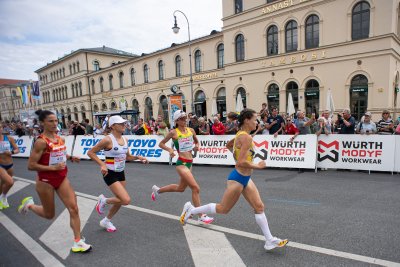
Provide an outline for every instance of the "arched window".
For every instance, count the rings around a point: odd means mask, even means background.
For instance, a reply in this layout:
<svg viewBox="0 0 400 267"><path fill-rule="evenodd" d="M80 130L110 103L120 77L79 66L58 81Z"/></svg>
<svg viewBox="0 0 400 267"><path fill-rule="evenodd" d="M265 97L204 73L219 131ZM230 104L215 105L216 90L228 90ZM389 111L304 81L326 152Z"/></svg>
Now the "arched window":
<svg viewBox="0 0 400 267"><path fill-rule="evenodd" d="M134 86L135 84L135 69L133 68L132 67L130 71L131 81L131 86Z"/></svg>
<svg viewBox="0 0 400 267"><path fill-rule="evenodd" d="M235 7L234 5L235 14L237 14L243 11L243 0L234 0L234 3Z"/></svg>
<svg viewBox="0 0 400 267"><path fill-rule="evenodd" d="M181 58L178 54L175 58L175 67L176 77L180 77L181 75Z"/></svg>
<svg viewBox="0 0 400 267"><path fill-rule="evenodd" d="M149 81L149 71L148 66L146 63L143 68L144 74L144 83L148 83Z"/></svg>
<svg viewBox="0 0 400 267"><path fill-rule="evenodd" d="M119 84L120 88L123 88L124 86L123 80L124 76L124 74L121 70L121 72L119 72Z"/></svg>
<svg viewBox="0 0 400 267"><path fill-rule="evenodd" d="M111 73L109 76L109 89L110 91L113 90L113 76Z"/></svg>
<svg viewBox="0 0 400 267"><path fill-rule="evenodd" d="M370 21L370 4L365 1L361 1L355 5L352 11L352 40L364 39L369 37Z"/></svg>
<svg viewBox="0 0 400 267"><path fill-rule="evenodd" d="M74 84L71 84L72 97L74 98L75 96L75 88Z"/></svg>
<svg viewBox="0 0 400 267"><path fill-rule="evenodd" d="M290 93L291 93L295 110L297 111L298 109L298 87L297 83L292 81L293 82L289 82L286 87L286 101L287 101L289 94ZM289 103L286 103L286 107L288 104Z"/></svg>
<svg viewBox="0 0 400 267"><path fill-rule="evenodd" d="M224 44L219 44L217 48L217 68L223 68L224 66Z"/></svg>
<svg viewBox="0 0 400 267"><path fill-rule="evenodd" d="M78 108L76 107L74 107L74 113L75 121L79 121L78 112Z"/></svg>
<svg viewBox="0 0 400 267"><path fill-rule="evenodd" d="M102 103L102 111L106 111L107 109L107 107L106 103Z"/></svg>
<svg viewBox="0 0 400 267"><path fill-rule="evenodd" d="M147 97L145 100L145 112L144 117L145 121L147 121L152 118L153 118L153 106L152 101L150 97Z"/></svg>
<svg viewBox="0 0 400 267"><path fill-rule="evenodd" d="M72 65L70 63L69 67L70 75L72 75Z"/></svg>
<svg viewBox="0 0 400 267"><path fill-rule="evenodd" d="M242 98L243 108L246 108L247 106L246 92L244 88L243 87L239 87L241 88L238 88L236 96L236 100L237 99L237 95L240 94L241 98Z"/></svg>
<svg viewBox="0 0 400 267"><path fill-rule="evenodd" d="M115 102L113 101L112 101L110 106L110 110L116 110L117 106Z"/></svg>
<svg viewBox="0 0 400 267"><path fill-rule="evenodd" d="M14 89L12 92L12 97L15 98L16 96L16 91Z"/></svg>
<svg viewBox="0 0 400 267"><path fill-rule="evenodd" d="M92 94L95 94L95 81L93 78L91 81L91 90Z"/></svg>
<svg viewBox="0 0 400 267"><path fill-rule="evenodd" d="M57 79L59 79L59 71L57 69L56 74Z"/></svg>
<svg viewBox="0 0 400 267"><path fill-rule="evenodd" d="M80 65L79 61L75 64L77 64L77 72L81 71L80 70Z"/></svg>
<svg viewBox="0 0 400 267"><path fill-rule="evenodd" d="M200 50L196 50L195 55L195 72L198 73L196 72L200 72L202 71L201 64L201 52Z"/></svg>
<svg viewBox="0 0 400 267"><path fill-rule="evenodd" d="M73 72L76 73L76 65L77 64L73 63Z"/></svg>
<svg viewBox="0 0 400 267"><path fill-rule="evenodd" d="M319 17L316 15L311 15L306 19L305 32L305 48L307 49L311 48L315 48L319 46Z"/></svg>
<svg viewBox="0 0 400 267"><path fill-rule="evenodd" d="M137 110L138 112L139 108L139 104L137 100L138 99L133 99L132 102L132 108L133 110Z"/></svg>
<svg viewBox="0 0 400 267"><path fill-rule="evenodd" d="M269 27L267 31L267 54L268 56L273 55L277 55L278 53L278 27L274 25L273 25Z"/></svg>
<svg viewBox="0 0 400 267"><path fill-rule="evenodd" d="M243 61L245 58L244 41L244 36L241 34L239 34L235 39L236 62L241 61Z"/></svg>
<svg viewBox="0 0 400 267"><path fill-rule="evenodd" d="M58 91L58 99L59 101L62 100L61 92L61 88L59 88Z"/></svg>
<svg viewBox="0 0 400 267"><path fill-rule="evenodd" d="M51 77L51 81L55 80L53 78L53 73L50 74Z"/></svg>
<svg viewBox="0 0 400 267"><path fill-rule="evenodd" d="M358 75L354 76L351 82L350 93L350 105L352 114L358 121L364 115L368 108L368 80L366 76L362 75Z"/></svg>
<svg viewBox="0 0 400 267"><path fill-rule="evenodd" d="M102 77L101 76L99 80L100 88L100 92L104 92L104 78Z"/></svg>
<svg viewBox="0 0 400 267"><path fill-rule="evenodd" d="M65 68L63 67L62 69L63 77L65 77Z"/></svg>
<svg viewBox="0 0 400 267"><path fill-rule="evenodd" d="M207 116L206 101L206 97L205 93L201 90L200 90L196 92L194 101L195 113L197 117Z"/></svg>
<svg viewBox="0 0 400 267"><path fill-rule="evenodd" d="M220 114L223 121L226 121L226 91L225 87L223 87L219 89L217 93L216 103L217 105L217 113Z"/></svg>
<svg viewBox="0 0 400 267"><path fill-rule="evenodd" d="M293 20L290 20L286 25L285 31L286 47L286 52L288 52L297 51L298 43L297 38L298 40L298 35L297 22Z"/></svg>
<svg viewBox="0 0 400 267"><path fill-rule="evenodd" d="M160 102L159 107L159 111L158 115L160 115L162 116L164 121L169 121L168 116L168 101L166 96L165 95L161 95L159 101Z"/></svg>
<svg viewBox="0 0 400 267"><path fill-rule="evenodd" d="M99 71L100 69L100 65L98 61L96 59L93 63L94 71Z"/></svg>
<svg viewBox="0 0 400 267"><path fill-rule="evenodd" d="M164 64L162 60L161 59L158 63L158 68L159 80L163 80L164 78Z"/></svg>
<svg viewBox="0 0 400 267"><path fill-rule="evenodd" d="M83 106L81 106L81 112L82 120L85 120L86 118L86 108Z"/></svg>
<svg viewBox="0 0 400 267"><path fill-rule="evenodd" d="M83 95L82 88L82 84L83 83L79 82L79 95L82 96Z"/></svg>
<svg viewBox="0 0 400 267"><path fill-rule="evenodd" d="M93 106L93 110L94 112L98 112L99 110L99 108L97 104L94 104Z"/></svg>
<svg viewBox="0 0 400 267"><path fill-rule="evenodd" d="M279 111L279 87L277 84L273 83L274 84L269 85L267 95L267 101L269 110L273 109L272 108L272 107L276 107Z"/></svg>
<svg viewBox="0 0 400 267"><path fill-rule="evenodd" d="M75 96L78 97L79 96L78 91L78 83L75 83Z"/></svg>
<svg viewBox="0 0 400 267"><path fill-rule="evenodd" d="M305 111L307 115L311 115L312 113L317 114L318 114L319 110L319 82L313 79L309 80L306 84L305 93L305 99L306 109Z"/></svg>

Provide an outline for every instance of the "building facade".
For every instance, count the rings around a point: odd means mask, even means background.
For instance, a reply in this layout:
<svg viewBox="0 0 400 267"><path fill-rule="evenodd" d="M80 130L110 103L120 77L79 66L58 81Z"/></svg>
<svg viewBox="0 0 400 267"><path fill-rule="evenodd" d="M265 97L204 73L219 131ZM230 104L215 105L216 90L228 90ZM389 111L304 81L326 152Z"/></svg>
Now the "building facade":
<svg viewBox="0 0 400 267"><path fill-rule="evenodd" d="M295 108L310 113L319 113L325 109L327 93L331 89L336 109L350 108L358 120L367 110L373 113L373 119L377 121L383 109L389 109L394 117L400 114L398 91L400 60L400 39L399 0L286 0L282 1L264 0L223 0L223 27L221 32L214 31L209 35L191 41L193 76L193 92L191 93L188 43L172 44L169 48L138 56L110 49L108 53L93 49L81 49L36 71L42 84L43 108L54 108L66 120L80 120L107 113L118 112L125 108L146 119L160 115L168 117L168 100L171 86L176 85L184 99L185 108L190 111L192 93L196 115L210 118L216 103L218 113L225 115L228 111L234 111L239 94L244 106L258 110L265 101L269 107L276 106L282 114L286 112L288 94L292 95Z"/></svg>
<svg viewBox="0 0 400 267"><path fill-rule="evenodd" d="M29 107L22 105L21 94L17 87L23 87L31 82L27 80L24 80L0 79L0 121L5 121L20 120L20 111L28 108ZM28 106L32 108L36 108L36 102L32 101L33 103Z"/></svg>

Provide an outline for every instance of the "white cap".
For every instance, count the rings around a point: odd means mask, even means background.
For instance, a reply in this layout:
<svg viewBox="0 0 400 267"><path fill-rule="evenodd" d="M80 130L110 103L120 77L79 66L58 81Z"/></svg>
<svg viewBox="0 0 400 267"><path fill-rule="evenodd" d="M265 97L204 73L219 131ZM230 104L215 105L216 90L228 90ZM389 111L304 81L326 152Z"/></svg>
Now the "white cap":
<svg viewBox="0 0 400 267"><path fill-rule="evenodd" d="M173 118L174 122L178 120L178 119L182 117L186 117L186 113L185 112L181 110L178 110L174 112Z"/></svg>
<svg viewBox="0 0 400 267"><path fill-rule="evenodd" d="M111 116L109 119L108 123L110 127L114 124L117 123L124 123L128 120L123 119L121 116L115 115L117 116Z"/></svg>

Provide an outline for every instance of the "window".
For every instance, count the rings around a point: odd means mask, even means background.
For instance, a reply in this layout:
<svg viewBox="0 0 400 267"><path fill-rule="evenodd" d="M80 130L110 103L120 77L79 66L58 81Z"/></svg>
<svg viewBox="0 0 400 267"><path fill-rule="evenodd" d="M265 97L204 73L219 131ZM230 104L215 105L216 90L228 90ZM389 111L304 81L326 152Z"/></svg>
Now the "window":
<svg viewBox="0 0 400 267"><path fill-rule="evenodd" d="M364 39L369 37L370 19L370 6L367 2L363 1L362 1L357 4L354 7L352 11L352 40Z"/></svg>
<svg viewBox="0 0 400 267"><path fill-rule="evenodd" d="M104 78L102 77L101 76L99 80L100 86L100 92L104 92Z"/></svg>
<svg viewBox="0 0 400 267"><path fill-rule="evenodd" d="M113 78L113 76L111 73L109 76L109 89L110 91L113 90L113 80L112 82Z"/></svg>
<svg viewBox="0 0 400 267"><path fill-rule="evenodd" d="M235 8L235 14L237 14L243 11L243 0L234 0Z"/></svg>
<svg viewBox="0 0 400 267"><path fill-rule="evenodd" d="M181 75L181 58L179 55L175 57L175 67L176 77L180 77Z"/></svg>
<svg viewBox="0 0 400 267"><path fill-rule="evenodd" d="M104 103L102 103L102 111L106 111L107 109L107 105Z"/></svg>
<svg viewBox="0 0 400 267"><path fill-rule="evenodd" d="M69 67L70 75L72 75L72 65L70 63Z"/></svg>
<svg viewBox="0 0 400 267"><path fill-rule="evenodd" d="M95 81L93 78L91 81L91 90L92 94L95 94Z"/></svg>
<svg viewBox="0 0 400 267"><path fill-rule="evenodd" d="M311 15L306 19L305 32L305 48L307 49L311 48L315 48L319 46L319 17L315 15Z"/></svg>
<svg viewBox="0 0 400 267"><path fill-rule="evenodd" d="M147 97L145 101L145 108L144 117L145 121L147 121L152 118L153 118L153 106L152 101L150 97Z"/></svg>
<svg viewBox="0 0 400 267"><path fill-rule="evenodd" d="M16 91L14 89L12 92L12 97L15 98L16 96Z"/></svg>
<svg viewBox="0 0 400 267"><path fill-rule="evenodd" d="M306 113L307 115L311 115L312 113L317 114L318 114L319 110L319 82L313 79L311 80L310 80L306 83L305 94Z"/></svg>
<svg viewBox="0 0 400 267"><path fill-rule="evenodd" d="M201 72L201 52L200 50L196 50L195 55L195 72Z"/></svg>
<svg viewBox="0 0 400 267"><path fill-rule="evenodd" d="M94 71L99 71L100 69L100 65L98 61L94 61L93 63Z"/></svg>
<svg viewBox="0 0 400 267"><path fill-rule="evenodd" d="M134 86L135 84L135 70L133 67L130 71L131 81L131 85Z"/></svg>
<svg viewBox="0 0 400 267"><path fill-rule="evenodd" d="M82 92L82 84L83 83L79 82L79 95L82 96L83 95Z"/></svg>
<svg viewBox="0 0 400 267"><path fill-rule="evenodd" d="M115 101L111 102L110 109L111 110L116 110L117 106L115 102L113 102Z"/></svg>
<svg viewBox="0 0 400 267"><path fill-rule="evenodd" d="M350 93L350 102L351 112L353 116L355 116L356 120L360 120L363 115L364 115L368 108L368 80L366 76L362 75L358 75L354 76L351 82Z"/></svg>
<svg viewBox="0 0 400 267"><path fill-rule="evenodd" d="M75 83L75 96L78 97L79 96L78 93L78 83Z"/></svg>
<svg viewBox="0 0 400 267"><path fill-rule="evenodd" d="M274 25L273 25L269 27L267 31L267 55L269 56L278 54L278 27Z"/></svg>
<svg viewBox="0 0 400 267"><path fill-rule="evenodd" d="M75 93L74 84L71 84L72 97L74 98L75 97Z"/></svg>
<svg viewBox="0 0 400 267"><path fill-rule="evenodd" d="M80 70L80 68L79 64L80 66L79 62L75 63L77 64L77 72L81 71Z"/></svg>
<svg viewBox="0 0 400 267"><path fill-rule="evenodd" d="M123 82L124 74L122 71L120 72L119 73L119 80L120 88L123 88L124 86Z"/></svg>
<svg viewBox="0 0 400 267"><path fill-rule="evenodd" d="M144 72L144 83L148 83L149 81L149 71L148 66L146 63L143 68Z"/></svg>
<svg viewBox="0 0 400 267"><path fill-rule="evenodd" d="M99 110L99 108L97 104L94 104L93 109L94 112L98 112Z"/></svg>
<svg viewBox="0 0 400 267"><path fill-rule="evenodd" d="M236 60L236 62L243 61L245 59L244 42L244 36L241 34L240 34L236 37L235 42Z"/></svg>
<svg viewBox="0 0 400 267"><path fill-rule="evenodd" d="M279 86L276 84L270 84L268 88L267 98L268 108L271 110L273 106L279 110Z"/></svg>
<svg viewBox="0 0 400 267"><path fill-rule="evenodd" d="M73 72L76 73L76 65L77 64L73 63Z"/></svg>
<svg viewBox="0 0 400 267"><path fill-rule="evenodd" d="M201 90L200 90L196 92L194 102L195 111L195 115L199 117L205 116L207 115L206 102L206 97L205 93Z"/></svg>
<svg viewBox="0 0 400 267"><path fill-rule="evenodd" d="M216 103L217 105L217 113L221 115L223 121L226 121L226 89L227 88L223 87L219 89L217 93Z"/></svg>
<svg viewBox="0 0 400 267"><path fill-rule="evenodd" d="M158 114L163 116L163 120L165 121L169 121L168 116L168 101L166 96L165 95L161 95L159 99L159 110Z"/></svg>
<svg viewBox="0 0 400 267"><path fill-rule="evenodd" d="M164 78L164 64L162 60L161 59L158 63L158 64L159 80L163 80Z"/></svg>
<svg viewBox="0 0 400 267"><path fill-rule="evenodd" d="M62 69L63 77L65 77L65 68L63 67Z"/></svg>
<svg viewBox="0 0 400 267"><path fill-rule="evenodd" d="M219 44L217 48L217 68L223 68L224 66L224 44Z"/></svg>
<svg viewBox="0 0 400 267"><path fill-rule="evenodd" d="M270 3L277 1L278 0L268 0L265 2Z"/></svg>
<svg viewBox="0 0 400 267"><path fill-rule="evenodd" d="M297 50L297 44L298 44L297 40L298 36L297 27L297 22L293 20L292 20L287 23L285 31L286 45L286 52L298 51Z"/></svg>

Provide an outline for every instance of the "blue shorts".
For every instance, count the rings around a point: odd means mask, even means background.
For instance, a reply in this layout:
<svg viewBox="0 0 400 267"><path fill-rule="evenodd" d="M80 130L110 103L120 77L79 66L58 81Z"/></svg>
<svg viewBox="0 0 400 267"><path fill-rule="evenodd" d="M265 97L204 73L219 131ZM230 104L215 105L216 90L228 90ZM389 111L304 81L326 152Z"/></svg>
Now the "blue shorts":
<svg viewBox="0 0 400 267"><path fill-rule="evenodd" d="M6 165L0 164L0 167L6 170L7 170L13 167L13 163L11 164Z"/></svg>
<svg viewBox="0 0 400 267"><path fill-rule="evenodd" d="M246 187L251 177L252 176L244 176L241 174L235 169L229 174L228 179L228 180L232 180L237 182L243 185L244 189Z"/></svg>

